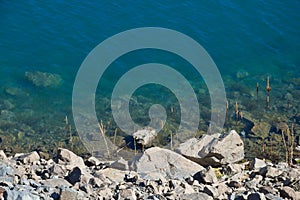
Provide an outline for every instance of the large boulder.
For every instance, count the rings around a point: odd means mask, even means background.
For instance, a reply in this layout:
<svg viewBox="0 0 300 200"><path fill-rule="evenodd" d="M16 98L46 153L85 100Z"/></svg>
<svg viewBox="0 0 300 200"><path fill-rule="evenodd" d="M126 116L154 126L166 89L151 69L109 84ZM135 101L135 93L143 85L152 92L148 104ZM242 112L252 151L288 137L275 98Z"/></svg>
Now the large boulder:
<svg viewBox="0 0 300 200"><path fill-rule="evenodd" d="M242 140L238 134L234 129L225 134L221 134L205 135L199 139L193 138L188 140L180 145L175 151L183 155L189 159L203 166L209 166L218 167L222 165L227 164L234 163L243 159L244 157L244 144Z"/></svg>
<svg viewBox="0 0 300 200"><path fill-rule="evenodd" d="M174 178L181 179L186 178L193 175L198 172L204 169L203 167L170 150L157 147L153 147L146 150L142 155L135 157L132 163L131 167L139 173L143 179L162 179L169 178L176 179Z"/></svg>

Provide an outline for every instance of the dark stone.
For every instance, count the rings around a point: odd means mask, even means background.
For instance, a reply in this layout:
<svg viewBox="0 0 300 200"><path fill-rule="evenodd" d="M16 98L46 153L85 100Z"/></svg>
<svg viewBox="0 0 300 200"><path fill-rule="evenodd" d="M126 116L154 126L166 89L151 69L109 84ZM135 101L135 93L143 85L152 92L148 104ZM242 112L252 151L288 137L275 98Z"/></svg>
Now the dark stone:
<svg viewBox="0 0 300 200"><path fill-rule="evenodd" d="M129 174L125 174L125 176L124 181L129 182L135 183L138 179L138 176L136 175L134 176Z"/></svg>
<svg viewBox="0 0 300 200"><path fill-rule="evenodd" d="M237 181L230 181L228 184L229 187L238 188L242 187L241 186L241 183Z"/></svg>
<svg viewBox="0 0 300 200"><path fill-rule="evenodd" d="M72 169L66 178L67 181L73 185L77 182L81 181L80 180L81 172L80 168L76 167Z"/></svg>

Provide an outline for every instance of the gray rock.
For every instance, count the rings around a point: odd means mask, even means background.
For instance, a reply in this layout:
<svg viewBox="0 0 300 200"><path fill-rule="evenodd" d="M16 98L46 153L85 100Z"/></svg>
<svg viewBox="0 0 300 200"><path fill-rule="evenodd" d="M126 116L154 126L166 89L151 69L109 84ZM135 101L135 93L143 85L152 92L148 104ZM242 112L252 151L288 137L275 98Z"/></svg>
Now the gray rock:
<svg viewBox="0 0 300 200"><path fill-rule="evenodd" d="M3 150L0 150L0 160L6 160L7 158L7 157Z"/></svg>
<svg viewBox="0 0 300 200"><path fill-rule="evenodd" d="M279 188L280 195L281 197L295 200L297 199L295 190L293 188L286 186L285 187Z"/></svg>
<svg viewBox="0 0 300 200"><path fill-rule="evenodd" d="M137 198L133 190L134 189L123 189L125 190L120 190L119 194L121 198L131 200L136 200Z"/></svg>
<svg viewBox="0 0 300 200"><path fill-rule="evenodd" d="M274 188L270 186L264 186L260 188L259 187L259 192L263 193L264 194L270 194L268 193L272 194L276 194L277 192L278 191Z"/></svg>
<svg viewBox="0 0 300 200"><path fill-rule="evenodd" d="M203 167L195 163L172 151L167 149L163 149L158 147L153 147L146 150L141 156L137 156L132 163L132 168L140 174L143 179L174 178L183 179L193 175L198 172L204 169Z"/></svg>
<svg viewBox="0 0 300 200"><path fill-rule="evenodd" d="M234 174L241 172L244 170L244 165L240 164L229 164L225 166L224 169L224 173L227 174L231 175Z"/></svg>
<svg viewBox="0 0 300 200"><path fill-rule="evenodd" d="M95 174L93 175L105 182L109 181L107 179L115 183L119 183L123 181L126 173L128 173L128 172L111 168L108 168L98 172L93 173Z"/></svg>
<svg viewBox="0 0 300 200"><path fill-rule="evenodd" d="M224 195L226 193L231 193L232 191L231 187L230 189L224 182L222 183L221 183L217 185L218 193L220 195Z"/></svg>
<svg viewBox="0 0 300 200"><path fill-rule="evenodd" d="M287 171L287 177L292 181L294 181L299 180L300 174L300 168L299 166L296 168L292 168L288 167L286 171ZM279 174L278 172L277 174Z"/></svg>
<svg viewBox="0 0 300 200"><path fill-rule="evenodd" d="M261 168L259 172L262 176L268 177L270 178L274 178L282 174L283 171L280 170L274 167L268 166Z"/></svg>
<svg viewBox="0 0 300 200"><path fill-rule="evenodd" d="M125 160L121 157L120 159L112 163L111 163L110 167L115 169L124 170L129 170L129 168L128 161Z"/></svg>
<svg viewBox="0 0 300 200"><path fill-rule="evenodd" d="M275 196L275 195L268 193L270 194L266 194L265 196L267 200L282 200L284 199L278 196Z"/></svg>
<svg viewBox="0 0 300 200"><path fill-rule="evenodd" d="M67 165L66 166L67 169L71 169L75 167L76 166L82 169L86 168L86 167L82 158L78 156L74 153L66 149L60 148L59 147L58 152L56 158L56 162L59 164Z"/></svg>
<svg viewBox="0 0 300 200"><path fill-rule="evenodd" d="M245 185L248 189L252 189L256 190L257 185L258 183L256 181L252 180L251 181L247 181L245 184Z"/></svg>
<svg viewBox="0 0 300 200"><path fill-rule="evenodd" d="M23 154L25 155L18 157L18 160L20 160L25 164L30 164L36 162L40 160L40 158L39 154L35 151L27 154Z"/></svg>
<svg viewBox="0 0 300 200"><path fill-rule="evenodd" d="M213 197L214 198L218 197L219 196L218 189L216 187L208 185L207 184L204 188L203 192Z"/></svg>
<svg viewBox="0 0 300 200"><path fill-rule="evenodd" d="M12 167L8 165L1 163L0 164L0 176L12 176L13 178L14 174L14 171Z"/></svg>
<svg viewBox="0 0 300 200"><path fill-rule="evenodd" d="M77 194L76 190L69 188L64 188L66 189L62 189L60 192L60 200L77 200Z"/></svg>
<svg viewBox="0 0 300 200"><path fill-rule="evenodd" d="M73 186L66 180L61 178L51 178L53 179L41 180L40 182L42 185L53 188L58 187L58 188L65 187L69 187Z"/></svg>
<svg viewBox="0 0 300 200"><path fill-rule="evenodd" d="M67 171L67 169L62 165L60 165L55 163L55 164L52 165L49 169L49 170L51 174L51 176L65 177L64 176L66 175Z"/></svg>
<svg viewBox="0 0 300 200"><path fill-rule="evenodd" d="M155 130L153 129L148 128L146 129L138 130L137 132L133 133L133 137L136 141L136 143L146 146L150 144L151 144L151 143L157 136L157 134Z"/></svg>
<svg viewBox="0 0 300 200"><path fill-rule="evenodd" d="M213 197L212 197L205 193L200 192L198 193L186 194L182 194L180 197L180 199L185 200L213 200Z"/></svg>
<svg viewBox="0 0 300 200"><path fill-rule="evenodd" d="M258 170L264 167L266 167L266 165L265 161L257 158L254 158L251 162L249 168L251 170Z"/></svg>
<svg viewBox="0 0 300 200"><path fill-rule="evenodd" d="M35 72L25 72L25 78L36 86L47 87L56 87L60 85L62 81L62 78L59 76L61 75L50 73L37 71Z"/></svg>
<svg viewBox="0 0 300 200"><path fill-rule="evenodd" d="M87 162L88 162L90 166L96 166L100 164L101 163L100 160L99 160L96 158L92 156L93 157L88 158Z"/></svg>
<svg viewBox="0 0 300 200"><path fill-rule="evenodd" d="M207 184L211 184L219 182L218 181L217 177L216 176L215 172L213 168L209 167L208 169L205 169L197 173L193 176L195 180L199 180L197 181L205 183Z"/></svg>
<svg viewBox="0 0 300 200"><path fill-rule="evenodd" d="M37 195L33 194L28 191L24 190L19 190L15 189L11 190L7 188L5 188L7 193L7 199L16 200L40 200L41 198Z"/></svg>
<svg viewBox="0 0 300 200"><path fill-rule="evenodd" d="M203 166L211 166L218 167L224 164L234 163L243 159L244 157L244 145L242 140L236 131L233 130L225 134L219 135L221 134L206 135L198 140L194 138L187 141L179 146L175 151L179 153Z"/></svg>

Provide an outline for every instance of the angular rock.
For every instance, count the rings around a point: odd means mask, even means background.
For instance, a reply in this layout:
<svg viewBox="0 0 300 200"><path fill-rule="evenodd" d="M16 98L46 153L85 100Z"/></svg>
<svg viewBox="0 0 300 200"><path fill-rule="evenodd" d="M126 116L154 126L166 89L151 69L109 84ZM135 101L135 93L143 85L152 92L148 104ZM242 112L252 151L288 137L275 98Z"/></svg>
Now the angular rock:
<svg viewBox="0 0 300 200"><path fill-rule="evenodd" d="M260 188L259 187L259 192L263 193L264 194L270 194L268 193L272 194L276 194L277 192L278 191L274 188L270 186L264 186Z"/></svg>
<svg viewBox="0 0 300 200"><path fill-rule="evenodd" d="M76 190L67 188L68 189L62 189L60 192L60 200L77 200L77 194Z"/></svg>
<svg viewBox="0 0 300 200"><path fill-rule="evenodd" d="M218 197L219 195L217 188L209 185L206 185L204 188L203 192L213 197L214 198Z"/></svg>
<svg viewBox="0 0 300 200"><path fill-rule="evenodd" d="M14 171L12 167L8 165L1 163L0 164L0 176L12 176L14 175Z"/></svg>
<svg viewBox="0 0 300 200"><path fill-rule="evenodd" d="M217 177L216 176L215 172L213 168L209 167L208 169L205 169L197 173L193 176L194 179L199 181L200 182L204 183L209 184L217 183L218 181Z"/></svg>
<svg viewBox="0 0 300 200"><path fill-rule="evenodd" d="M226 193L231 193L232 191L231 187L230 189L224 182L222 183L221 183L217 185L218 193L220 195L222 195Z"/></svg>
<svg viewBox="0 0 300 200"><path fill-rule="evenodd" d="M200 192L198 193L186 194L182 194L180 197L180 199L185 200L213 200L213 197L212 197L205 193Z"/></svg>
<svg viewBox="0 0 300 200"><path fill-rule="evenodd" d="M52 176L64 177L66 175L67 171L65 167L61 165L57 164L53 164L49 169L49 173L50 172Z"/></svg>
<svg viewBox="0 0 300 200"><path fill-rule="evenodd" d="M278 196L275 196L275 195L268 193L270 194L266 194L265 196L267 200L282 200L284 199Z"/></svg>
<svg viewBox="0 0 300 200"><path fill-rule="evenodd" d="M265 122L259 121L255 121L257 120L253 121L254 125L251 130L252 133L257 136L262 136L260 137L266 138L269 134L271 126L270 124Z"/></svg>
<svg viewBox="0 0 300 200"><path fill-rule="evenodd" d="M0 160L6 160L7 158L7 157L3 150L0 150Z"/></svg>
<svg viewBox="0 0 300 200"><path fill-rule="evenodd" d="M158 147L153 147L146 150L141 156L137 156L132 163L132 168L140 174L143 179L147 179L172 178L184 179L204 169L203 167L195 163L172 151L167 149L163 149Z"/></svg>
<svg viewBox="0 0 300 200"><path fill-rule="evenodd" d="M136 143L146 146L150 144L151 144L151 143L157 136L157 134L155 130L153 129L143 129L141 130L136 131L138 132L133 133L133 137L136 141Z"/></svg>
<svg viewBox="0 0 300 200"><path fill-rule="evenodd" d="M194 138L187 141L179 146L175 151L179 153L203 166L209 166L218 167L222 165L227 164L234 163L243 159L244 157L244 145L242 140L236 131L232 130L225 134L219 135L221 134L206 135L198 140Z"/></svg>
<svg viewBox="0 0 300 200"><path fill-rule="evenodd" d="M76 167L71 171L70 172L66 178L67 181L73 185L77 182L81 181L80 180L80 178L82 174L80 168Z"/></svg>
<svg viewBox="0 0 300 200"><path fill-rule="evenodd" d="M58 164L62 164L66 165L67 169L71 169L75 167L76 166L82 169L86 168L86 167L82 158L78 156L74 153L66 149L60 148L59 147L58 152L56 158L57 159L55 159Z"/></svg>
<svg viewBox="0 0 300 200"><path fill-rule="evenodd" d="M136 200L137 199L135 194L133 190L134 189L123 189L125 190L120 190L120 197L124 199L132 200Z"/></svg>
<svg viewBox="0 0 300 200"><path fill-rule="evenodd" d="M22 158L22 160L24 164L28 164L39 161L40 159L40 158L39 154L35 151L33 152L32 152L26 155Z"/></svg>
<svg viewBox="0 0 300 200"><path fill-rule="evenodd" d="M229 164L224 167L224 173L226 174L231 174L229 175L234 174L235 174L243 171L244 169L244 165L240 164Z"/></svg>
<svg viewBox="0 0 300 200"><path fill-rule="evenodd" d="M261 175L266 177L273 178L277 177L281 174L282 174L283 171L280 170L274 167L268 166L261 168L259 172Z"/></svg>
<svg viewBox="0 0 300 200"><path fill-rule="evenodd" d="M125 160L121 157L120 159L112 163L111 163L110 167L115 169L124 170L129 170L129 168L128 161Z"/></svg>
<svg viewBox="0 0 300 200"><path fill-rule="evenodd" d="M15 189L11 190L5 188L6 190L8 199L17 200L39 200L41 199L38 195L30 193L29 191L25 190L19 190Z"/></svg>
<svg viewBox="0 0 300 200"><path fill-rule="evenodd" d="M92 156L93 157L88 158L88 160L86 162L88 166L98 166L101 162L96 158Z"/></svg>
<svg viewBox="0 0 300 200"><path fill-rule="evenodd" d="M100 176L103 176L107 178L111 181L117 183L122 182L124 180L125 174L128 172L124 171L111 168L107 168L107 169L102 170L100 174L94 175L96 176L103 179L104 178Z"/></svg>
<svg viewBox="0 0 300 200"><path fill-rule="evenodd" d="M279 188L280 195L281 197L290 199L295 200L297 199L295 190L293 188L286 186L285 187Z"/></svg>
<svg viewBox="0 0 300 200"><path fill-rule="evenodd" d="M41 184L47 187L53 187L51 188L60 187L68 187L72 186L67 180L60 178L51 178L53 179L49 179L40 181Z"/></svg>
<svg viewBox="0 0 300 200"><path fill-rule="evenodd" d="M254 158L251 162L249 168L251 170L258 170L264 167L266 167L266 165L265 161L257 158Z"/></svg>

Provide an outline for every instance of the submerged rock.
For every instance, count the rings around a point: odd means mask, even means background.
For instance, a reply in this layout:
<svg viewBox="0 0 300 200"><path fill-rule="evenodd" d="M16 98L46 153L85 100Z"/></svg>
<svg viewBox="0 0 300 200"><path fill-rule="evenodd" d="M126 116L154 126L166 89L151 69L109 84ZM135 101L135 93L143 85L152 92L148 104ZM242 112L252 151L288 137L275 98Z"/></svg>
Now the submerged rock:
<svg viewBox="0 0 300 200"><path fill-rule="evenodd" d="M36 86L47 87L56 87L60 85L62 81L62 79L60 75L51 73L36 71L34 72L25 72L25 78Z"/></svg>
<svg viewBox="0 0 300 200"><path fill-rule="evenodd" d="M249 76L249 73L248 72L244 70L241 70L237 72L236 75L237 78L240 79L247 78L245 77Z"/></svg>
<svg viewBox="0 0 300 200"><path fill-rule="evenodd" d="M21 89L16 87L6 87L8 88L4 88L6 89L4 90L6 94L13 96L26 96L30 95Z"/></svg>
<svg viewBox="0 0 300 200"><path fill-rule="evenodd" d="M200 140L193 138L182 144L175 151L194 161L198 163L203 166L213 166L217 167L226 164L234 163L239 161L244 158L244 144L242 140L236 131L233 130L223 135L220 134L206 135L199 139Z"/></svg>

